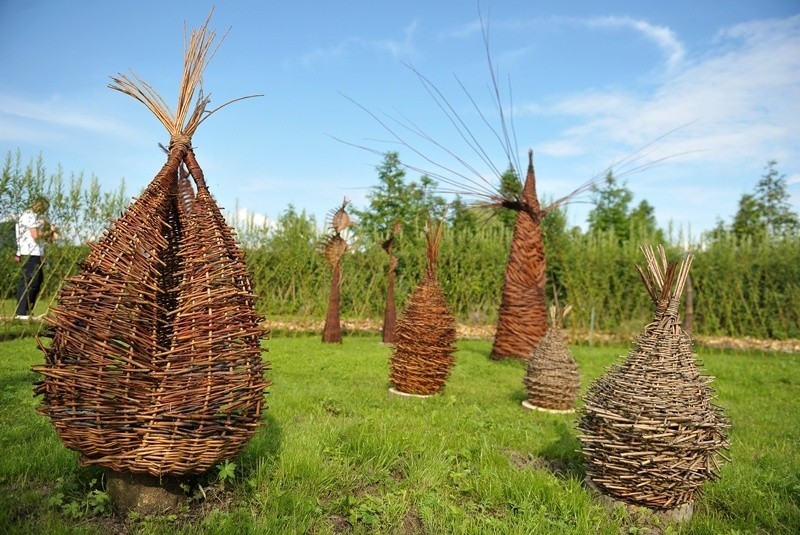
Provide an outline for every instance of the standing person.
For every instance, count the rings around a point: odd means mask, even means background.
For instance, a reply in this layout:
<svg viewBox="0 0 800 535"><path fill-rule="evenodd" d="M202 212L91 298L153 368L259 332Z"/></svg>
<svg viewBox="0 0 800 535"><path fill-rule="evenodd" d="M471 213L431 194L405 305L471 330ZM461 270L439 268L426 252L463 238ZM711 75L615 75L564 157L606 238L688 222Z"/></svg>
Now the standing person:
<svg viewBox="0 0 800 535"><path fill-rule="evenodd" d="M26 320L30 318L43 282L43 263L45 242L57 238L54 228L43 218L49 207L49 202L45 197L37 196L32 201L29 208L20 215L16 225L17 249L16 254L22 264L21 277L17 291L17 305L15 318Z"/></svg>

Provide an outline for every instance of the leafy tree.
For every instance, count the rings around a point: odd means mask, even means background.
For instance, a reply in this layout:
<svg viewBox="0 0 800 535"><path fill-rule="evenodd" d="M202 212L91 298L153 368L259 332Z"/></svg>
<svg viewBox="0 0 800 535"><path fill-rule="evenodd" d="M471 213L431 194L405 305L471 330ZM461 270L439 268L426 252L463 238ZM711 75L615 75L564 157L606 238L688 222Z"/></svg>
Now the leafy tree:
<svg viewBox="0 0 800 535"><path fill-rule="evenodd" d="M388 233L396 221L400 222L407 236L421 235L428 217L438 218L443 214L446 204L445 200L434 193L438 183L425 174L417 181L408 182L397 152L387 152L381 165L377 167L379 184L371 188L367 196L370 205L363 210L353 208L352 212L358 221L358 230L363 236L379 237Z"/></svg>
<svg viewBox="0 0 800 535"><path fill-rule="evenodd" d="M761 216L761 209L758 200L754 194L744 194L739 201L739 205L732 222L731 229L735 236L741 238L762 235L766 232L766 226Z"/></svg>
<svg viewBox="0 0 800 535"><path fill-rule="evenodd" d="M522 191L522 183L518 175L513 166L509 164L509 166L501 177L499 191L502 197L508 199L518 199ZM517 211L505 209L499 209L497 215L498 219L502 222L505 227L509 229L513 229L516 221Z"/></svg>
<svg viewBox="0 0 800 535"><path fill-rule="evenodd" d="M85 181L83 172L71 175L65 179L63 170L59 165L55 173L48 174L41 153L24 166L21 151L15 153L7 152L0 174L0 220L14 221L27 206L32 198L41 194L51 202L47 218L59 228L59 234L64 242L79 243L97 239L108 225L110 220L120 216L129 201L125 189L125 180L121 179L118 188L104 192L97 177L92 175L89 181Z"/></svg>
<svg viewBox="0 0 800 535"><path fill-rule="evenodd" d="M478 216L477 209L468 205L457 195L455 199L450 203L448 214L448 221L454 232L470 234L477 230L478 222Z"/></svg>
<svg viewBox="0 0 800 535"><path fill-rule="evenodd" d="M285 250L287 252L300 246L306 247L312 252L316 246L318 239L316 220L313 216L308 215L305 210L298 212L292 204L289 204L285 210L278 218L276 222L276 227L269 241L269 247L278 250Z"/></svg>
<svg viewBox="0 0 800 535"><path fill-rule="evenodd" d="M796 235L800 230L800 220L797 213L793 212L788 201L790 196L787 191L786 176L778 173L776 160L769 160L765 169L765 173L757 183L754 193L743 195L739 202L739 207L734 217L731 227L734 234L739 238L757 236L766 234L771 237Z"/></svg>
<svg viewBox="0 0 800 535"><path fill-rule="evenodd" d="M642 200L636 208L632 210L629 217L631 237L637 235L641 236L650 235L655 236L656 241L661 242L665 241L662 230L658 228L655 216L655 210L653 206L649 204L646 200Z"/></svg>
<svg viewBox="0 0 800 535"><path fill-rule="evenodd" d="M632 192L625 183L619 184L610 170L604 181L605 185L601 187L595 187L593 193L593 201L594 207L588 216L589 227L591 232L600 232L613 231L620 242L628 240L635 236L656 234L658 240L663 240L663 234L657 227L653 207L646 200L642 200L636 208L631 210L630 205L634 197Z"/></svg>
<svg viewBox="0 0 800 535"><path fill-rule="evenodd" d="M562 206L550 211L542 221L544 242L547 253L547 271L549 290L548 299L552 299L555 292L562 308L567 297L563 281L563 273L566 268L565 252L569 249L570 236L567 228L568 221L566 208ZM547 202L542 204L546 206Z"/></svg>

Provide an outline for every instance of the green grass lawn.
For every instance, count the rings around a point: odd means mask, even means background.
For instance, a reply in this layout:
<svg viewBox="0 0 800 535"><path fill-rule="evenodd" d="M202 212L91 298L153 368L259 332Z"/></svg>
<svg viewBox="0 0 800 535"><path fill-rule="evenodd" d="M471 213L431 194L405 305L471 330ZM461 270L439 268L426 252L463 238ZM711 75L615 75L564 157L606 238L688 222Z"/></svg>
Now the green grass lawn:
<svg viewBox="0 0 800 535"><path fill-rule="evenodd" d="M766 534L797 533L800 528L800 355L717 352L700 354L728 416L732 419L730 461L696 501L693 521L682 527L663 526L599 506L582 484L584 470L573 415L555 415L522 410L524 363L489 361L490 341L461 341L450 381L442 394L424 400L388 395L388 348L372 336L347 337L342 345L323 345L317 336L279 336L268 342L271 365L265 424L237 460L233 482L206 482L207 499L187 512L159 517L122 519L94 512L101 470L79 466L76 453L64 449L49 422L35 411L31 366L43 360L32 338L0 342L0 532L23 533L310 533L558 533L645 533ZM572 348L583 374L584 388L628 347Z"/></svg>

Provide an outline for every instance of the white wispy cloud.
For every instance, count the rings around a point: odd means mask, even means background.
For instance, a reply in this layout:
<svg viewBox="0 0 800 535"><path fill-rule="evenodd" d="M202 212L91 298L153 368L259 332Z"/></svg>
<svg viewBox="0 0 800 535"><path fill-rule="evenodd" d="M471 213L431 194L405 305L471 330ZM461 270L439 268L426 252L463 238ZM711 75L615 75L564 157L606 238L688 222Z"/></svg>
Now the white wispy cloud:
<svg viewBox="0 0 800 535"><path fill-rule="evenodd" d="M232 221L237 225L246 226L250 226L260 228L267 227L272 229L276 227L275 222L270 220L265 214L252 211L244 207L240 207L231 217Z"/></svg>
<svg viewBox="0 0 800 535"><path fill-rule="evenodd" d="M637 147L680 125L688 125L666 139L666 151L700 150L704 158L718 161L747 158L796 158L800 150L800 22L800 15L786 20L761 21L736 26L720 33L714 48L689 65L685 65L663 77L653 92L637 95L615 91L567 95L545 106L527 106L523 109L567 116L578 124L562 132L559 141L593 147L600 138Z"/></svg>
<svg viewBox="0 0 800 535"><path fill-rule="evenodd" d="M25 122L34 121L43 125L52 125L108 134L122 134L128 131L127 127L121 123L92 113L58 97L54 97L48 100L32 100L13 95L0 94L0 115Z"/></svg>
<svg viewBox="0 0 800 535"><path fill-rule="evenodd" d="M306 68L320 61L325 61L344 56L352 49L359 49L380 52L388 52L394 59L407 57L413 55L415 51L414 40L418 24L416 20L403 28L403 38L399 40L390 38L384 39L367 39L355 37L349 38L342 42L326 47L318 47L303 55L299 60Z"/></svg>
<svg viewBox="0 0 800 535"><path fill-rule="evenodd" d="M583 21L586 26L600 28L628 28L637 31L660 48L666 57L667 66L670 70L678 66L683 60L686 53L683 45L672 30L663 26L657 26L644 21L628 17L606 16L593 18Z"/></svg>

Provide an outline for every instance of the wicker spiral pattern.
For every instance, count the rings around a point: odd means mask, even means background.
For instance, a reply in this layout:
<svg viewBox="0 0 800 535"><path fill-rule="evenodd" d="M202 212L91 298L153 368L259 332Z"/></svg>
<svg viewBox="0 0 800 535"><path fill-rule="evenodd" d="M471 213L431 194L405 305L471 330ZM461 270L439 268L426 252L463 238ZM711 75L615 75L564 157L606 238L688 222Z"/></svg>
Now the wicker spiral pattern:
<svg viewBox="0 0 800 535"><path fill-rule="evenodd" d="M47 320L50 343L39 341L46 363L34 368L42 377L34 391L44 397L39 410L49 417L65 446L80 452L82 462L115 470L163 476L205 472L220 461L235 456L254 434L261 419L265 387L261 342L263 331L244 257L207 188L202 171L191 149L190 136L204 115L202 98L185 130L184 115L158 116L173 134L166 163L141 195L92 247L78 274L67 279ZM195 75L207 49L204 30L193 34L186 59ZM124 77L114 89L140 96L145 93ZM196 185L196 195L181 167L185 165ZM156 107L155 99L139 98ZM191 100L192 88L183 98Z"/></svg>
<svg viewBox="0 0 800 535"><path fill-rule="evenodd" d="M585 404L578 426L581 432L580 438L588 464L587 475L602 492L622 501L655 509L670 509L690 502L703 483L717 477L723 450L729 446L725 431L729 424L719 408L712 403L713 393L709 385L711 378L700 374L692 350L692 339L682 331L678 317L678 306L692 258L688 255L677 270L676 262L667 262L664 250L660 248L660 263L651 247L643 249L648 261L646 271L637 267L656 306L655 319L647 326L630 355L620 364L613 366L592 385L584 400Z"/></svg>
<svg viewBox="0 0 800 535"><path fill-rule="evenodd" d="M564 317L569 312L570 306L560 312L554 305L550 310L551 324L545 335L536 347L531 353L527 363L527 372L523 379L527 392L527 400L533 406L549 410L564 411L574 410L580 387L580 377L578 365L569 350L561 334L560 327Z"/></svg>
<svg viewBox="0 0 800 535"><path fill-rule="evenodd" d="M504 278L495 336L491 353L491 359L517 358L526 360L547 331L546 286L546 266L544 245L540 219L544 216L536 194L532 152L529 152L529 165L521 196Z"/></svg>
<svg viewBox="0 0 800 535"><path fill-rule="evenodd" d="M424 277L410 297L402 317L397 321L396 338L390 359L390 379L396 389L407 394L427 395L436 393L442 390L448 378L454 362L456 334L455 323L443 292L436 277L435 264L443 227L441 223L434 229L429 228L426 235L427 245L427 263Z"/></svg>

